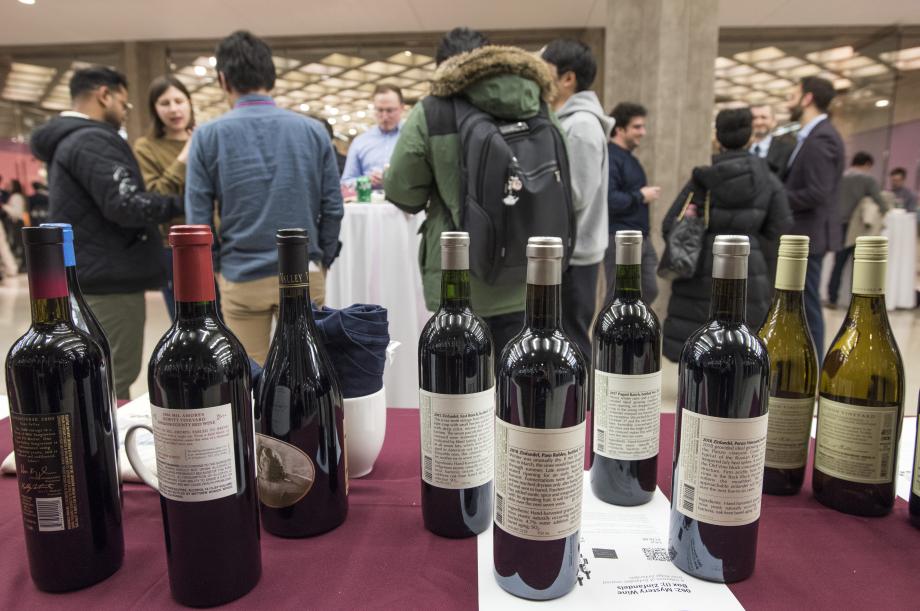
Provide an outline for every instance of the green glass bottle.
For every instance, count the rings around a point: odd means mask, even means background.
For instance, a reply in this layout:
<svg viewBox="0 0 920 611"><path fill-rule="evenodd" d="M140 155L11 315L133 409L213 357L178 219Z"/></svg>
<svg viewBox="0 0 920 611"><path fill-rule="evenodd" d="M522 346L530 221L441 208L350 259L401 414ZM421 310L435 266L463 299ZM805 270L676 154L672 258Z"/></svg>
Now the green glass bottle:
<svg viewBox="0 0 920 611"><path fill-rule="evenodd" d="M769 414L763 490L767 494L788 495L799 492L804 480L819 371L815 346L806 320L803 294L809 248L809 237L796 235L783 235L780 239L774 297L770 310L758 334L767 347L771 365L769 388Z"/></svg>
<svg viewBox="0 0 920 611"><path fill-rule="evenodd" d="M846 513L867 516L879 516L888 514L894 506L898 441L904 406L904 373L902 359L888 320L884 296L888 248L887 237L866 236L857 239L854 260L852 300L845 319L825 358L821 374L813 483L814 496L823 504Z"/></svg>

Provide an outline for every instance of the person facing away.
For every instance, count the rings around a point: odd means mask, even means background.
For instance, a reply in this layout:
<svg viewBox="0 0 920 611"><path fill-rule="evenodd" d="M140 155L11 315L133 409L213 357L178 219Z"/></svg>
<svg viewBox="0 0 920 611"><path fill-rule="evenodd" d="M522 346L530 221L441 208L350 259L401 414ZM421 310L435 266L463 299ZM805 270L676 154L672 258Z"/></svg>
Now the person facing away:
<svg viewBox="0 0 920 611"><path fill-rule="evenodd" d="M340 244L338 239L343 211L335 153L325 129L318 121L277 107L270 93L276 77L270 46L249 32L237 31L220 42L216 52L218 80L233 110L195 130L189 153L185 194L185 211L187 223L211 225L216 201L219 214L219 285L223 319L241 341L251 358L262 365L268 353L272 321L279 309L276 231L283 228L305 228L309 235L311 298L321 306L324 300L324 273L338 255Z"/></svg>
<svg viewBox="0 0 920 611"><path fill-rule="evenodd" d="M48 217L49 203L47 187L44 183L35 180L32 184L32 195L28 196L26 206L30 221L30 226L38 226L43 223L48 222Z"/></svg>
<svg viewBox="0 0 920 611"><path fill-rule="evenodd" d="M164 282L157 223L168 221L183 212L181 198L146 191L142 174L130 146L119 133L129 108L126 78L122 74L105 67L91 67L76 71L70 81L72 108L33 132L31 142L33 154L48 165L50 218L54 222L70 223L73 227L78 279L88 304L99 321L111 346L116 397L129 400L129 387L140 373L146 312L144 291L161 289Z"/></svg>
<svg viewBox="0 0 920 611"><path fill-rule="evenodd" d="M752 132L750 109L721 110L716 117L716 135L722 152L713 157L712 165L694 168L690 179L670 208L663 222L663 234L668 236L689 196L694 196L686 214L704 216L705 197L709 195L709 220L696 272L692 278L673 281L663 332L663 353L668 359L677 362L688 337L708 320L711 299L712 249L715 237L720 234L746 235L750 238L751 251L748 261L747 302L747 323L756 330L766 316L770 303L769 296L773 278L769 277L767 264L760 246L760 237L775 241L792 226L792 217L782 185L763 159L748 153L747 148Z"/></svg>
<svg viewBox="0 0 920 611"><path fill-rule="evenodd" d="M845 164L844 147L841 137L828 118L827 112L836 92L831 82L819 77L805 77L786 97L791 119L802 126L796 137L797 142L790 159L784 182L788 201L794 217L796 232L810 238L804 297L806 316L820 361L824 355L824 323L819 289L824 253L840 250L842 238L838 207L840 183Z"/></svg>
<svg viewBox="0 0 920 611"><path fill-rule="evenodd" d="M837 251L827 289L828 297L828 306L833 308L837 306L842 274L855 249L855 236L860 235L870 235L860 226L863 222L854 216L864 198L871 198L878 207L876 216L880 219L888 209L888 204L882 196L877 181L870 173L874 164L874 158L868 153L859 150L854 156L849 167L842 177L839 192L839 221L841 225L841 235L846 237L852 235L852 239L845 239L842 248Z"/></svg>
<svg viewBox="0 0 920 611"><path fill-rule="evenodd" d="M461 202L459 181L461 148L457 133L430 135L423 106L417 103L402 128L385 181L386 198L408 213L426 212L419 257L427 308L435 312L439 306L440 286L440 233L458 228ZM519 120L539 114L541 102L552 99L555 86L544 62L519 48L489 45L484 35L468 28L456 28L445 35L436 52L437 69L431 85L433 95L444 97L461 96L479 109L503 120ZM473 275L471 279L471 296L473 309L484 318L492 333L497 354L521 329L524 322L524 287L515 285L488 284Z"/></svg>
<svg viewBox="0 0 920 611"><path fill-rule="evenodd" d="M186 177L186 164L195 121L190 94L182 81L170 74L154 79L148 88L148 108L153 124L149 135L139 138L134 145L134 150L148 189L152 192L183 197ZM182 215L160 226L163 242L162 260L167 281L163 289L163 294L171 319L175 321L175 308L172 267L172 250L167 242L170 226L185 223Z"/></svg>
<svg viewBox="0 0 920 611"><path fill-rule="evenodd" d="M890 189L899 207L911 212L917 212L917 195L906 186L907 173L904 167L896 167L889 173Z"/></svg>
<svg viewBox="0 0 920 611"><path fill-rule="evenodd" d="M658 295L657 277L656 273L658 262L657 254L650 238L649 207L659 199L661 190L659 186L648 186L644 169L634 153L645 136L647 111L642 105L630 102L621 102L613 108L611 115L615 123L611 140L608 146L609 156L609 183L607 196L609 241L604 261L607 290L605 301L612 299L614 294L616 270L616 251L614 243L615 233L620 230L636 230L642 232L642 298L648 304L652 304Z"/></svg>
<svg viewBox="0 0 920 611"><path fill-rule="evenodd" d="M384 170L390 162L391 156L399 136L404 103L401 88L390 85L378 85L372 95L376 124L355 139L349 148L344 169L342 173L342 181L351 183L361 176L370 176L373 189L383 188Z"/></svg>
<svg viewBox="0 0 920 611"><path fill-rule="evenodd" d="M789 158L795 146L795 140L787 136L774 137L773 132L776 127L776 120L772 106L768 104L755 105L750 108L753 119L752 125L753 137L749 150L754 155L766 160L769 167L779 178L785 174Z"/></svg>
<svg viewBox="0 0 920 611"><path fill-rule="evenodd" d="M596 76L597 64L589 47L584 43L569 39L558 39L547 45L542 54L556 82L557 92L553 105L566 138L566 148L569 160L573 204L576 220L576 239L569 266L562 275L562 306L563 328L581 350L588 363L592 358L590 331L595 313L598 274L608 246L608 212L607 208L608 164L607 142L614 123L605 113L595 92L590 90Z"/></svg>

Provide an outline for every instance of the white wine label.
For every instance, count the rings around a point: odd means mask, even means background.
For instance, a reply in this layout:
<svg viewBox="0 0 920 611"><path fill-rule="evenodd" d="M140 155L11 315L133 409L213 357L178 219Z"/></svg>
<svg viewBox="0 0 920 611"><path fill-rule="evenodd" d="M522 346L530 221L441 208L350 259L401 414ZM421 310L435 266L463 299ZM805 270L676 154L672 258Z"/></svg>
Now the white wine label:
<svg viewBox="0 0 920 611"><path fill-rule="evenodd" d="M524 539L538 541L555 540L572 535L580 529L585 450L585 423L561 429L536 429L517 426L495 417L495 524L507 533Z"/></svg>
<svg viewBox="0 0 920 611"><path fill-rule="evenodd" d="M151 405L158 477L161 496L176 501L196 502L214 500L238 493L237 466L234 448L232 407L229 403L224 405L195 409L167 409Z"/></svg>
<svg viewBox="0 0 920 611"><path fill-rule="evenodd" d="M608 458L622 460L640 460L657 456L659 449L660 409L661 397L661 371L648 374L632 375L613 374L595 369L594 422L594 453Z"/></svg>
<svg viewBox="0 0 920 611"><path fill-rule="evenodd" d="M310 491L315 480L315 466L310 457L298 447L264 434L256 434L256 447L259 499L264 505L274 508L284 508L295 504Z"/></svg>
<svg viewBox="0 0 920 611"><path fill-rule="evenodd" d="M680 434L680 448L674 505L682 515L705 523L722 526L738 526L752 523L760 517L763 473L768 421L768 415L744 419L723 418L697 414L684 408L681 415Z"/></svg>
<svg viewBox="0 0 920 611"><path fill-rule="evenodd" d="M778 469L794 469L806 466L815 401L814 397L802 398L788 398L771 396L769 398L769 420L767 437L765 466Z"/></svg>
<svg viewBox="0 0 920 611"><path fill-rule="evenodd" d="M492 480L494 473L494 437L495 391L494 387L485 391L469 394L441 394L420 390L420 409L422 476L425 483L442 488L461 489L481 486Z"/></svg>
<svg viewBox="0 0 920 611"><path fill-rule="evenodd" d="M920 467L920 442L920 435L917 435L916 438L914 458L914 462L912 484L911 490L914 495L920 496Z"/></svg>
<svg viewBox="0 0 920 611"><path fill-rule="evenodd" d="M893 479L898 428L898 406L871 407L851 405L820 397L816 439L815 468L827 475L848 481L867 484L880 484L891 483Z"/></svg>

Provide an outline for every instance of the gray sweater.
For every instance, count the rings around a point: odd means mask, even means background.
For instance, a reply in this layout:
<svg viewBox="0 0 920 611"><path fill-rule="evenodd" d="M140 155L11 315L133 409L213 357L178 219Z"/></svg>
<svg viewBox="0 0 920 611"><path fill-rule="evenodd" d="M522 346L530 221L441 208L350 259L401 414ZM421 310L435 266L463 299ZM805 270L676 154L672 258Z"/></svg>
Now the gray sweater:
<svg viewBox="0 0 920 611"><path fill-rule="evenodd" d="M583 91L575 94L556 112L566 137L577 229L577 239L570 261L572 265L592 265L602 261L608 245L608 216L607 203L608 177L608 152L607 143L614 124L614 120L605 114L594 91Z"/></svg>

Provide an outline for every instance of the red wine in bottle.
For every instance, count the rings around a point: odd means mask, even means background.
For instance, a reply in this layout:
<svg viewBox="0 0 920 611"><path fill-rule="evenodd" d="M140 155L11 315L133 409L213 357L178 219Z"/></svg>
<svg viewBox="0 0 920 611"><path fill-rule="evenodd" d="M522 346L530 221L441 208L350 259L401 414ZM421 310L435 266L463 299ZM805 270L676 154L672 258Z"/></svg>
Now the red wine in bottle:
<svg viewBox="0 0 920 611"><path fill-rule="evenodd" d="M124 549L116 443L106 359L101 346L74 326L70 310L61 228L24 228L23 237L30 284L32 327L14 343L6 359L6 378L26 545L32 579L41 591L60 592L89 586L113 574L122 564Z"/></svg>
<svg viewBox="0 0 920 611"><path fill-rule="evenodd" d="M491 522L494 467L495 398L492 337L485 323L471 308L469 260L469 235L464 232L443 232L441 237L442 282L440 307L424 327L419 340L419 363L422 491L421 496L423 520L426 528L435 534L455 538L473 536L486 530Z"/></svg>
<svg viewBox="0 0 920 611"><path fill-rule="evenodd" d="M493 533L494 574L500 587L517 596L537 600L555 599L569 593L577 582L580 555L579 544L584 465L587 370L580 349L563 333L561 319L561 272L563 245L559 237L529 239L524 329L503 349L498 374L497 418L495 424L495 515Z"/></svg>
<svg viewBox="0 0 920 611"><path fill-rule="evenodd" d="M253 441L254 436L249 362L242 345L217 316L211 254L212 235L209 226L173 226L169 238L173 253L177 319L157 344L149 363L148 378L170 586L174 599L188 606L214 606L239 598L254 588L261 575L260 535Z"/></svg>
<svg viewBox="0 0 920 611"><path fill-rule="evenodd" d="M754 571L761 501L767 429L769 359L766 347L745 322L747 263L750 248L748 236L719 235L713 245L712 297L709 321L688 338L680 357L673 469L669 549L673 564L693 576L712 581L730 583L746 579Z"/></svg>
<svg viewBox="0 0 920 611"><path fill-rule="evenodd" d="M259 385L256 404L258 481L262 522L266 530L276 535L288 537L307 537L328 531L343 523L348 511L343 398L330 358L319 340L313 316L309 290L308 234L304 229L282 229L278 233L280 303L278 322Z"/></svg>
<svg viewBox="0 0 920 611"><path fill-rule="evenodd" d="M616 283L613 297L596 318L593 334L594 363L592 372L593 410L592 420L594 429L593 442L594 459L591 468L591 486L596 497L608 503L625 506L639 505L652 500L657 484L657 466L659 443L661 388L661 332L658 318L641 298L641 271L642 233L638 231L618 231L615 235L616 261Z"/></svg>

